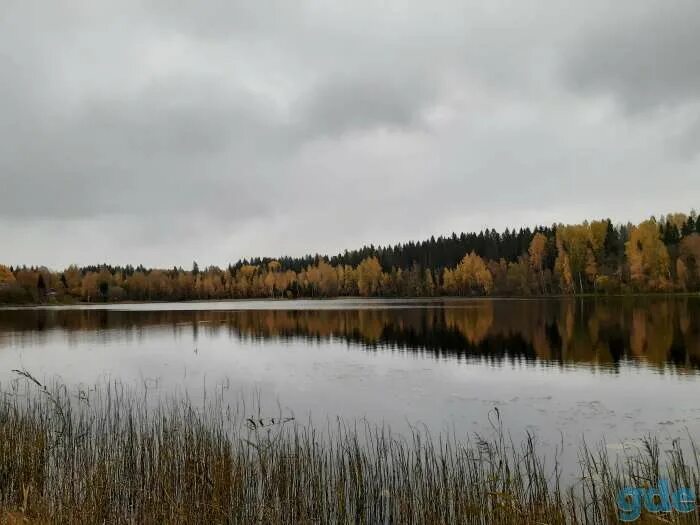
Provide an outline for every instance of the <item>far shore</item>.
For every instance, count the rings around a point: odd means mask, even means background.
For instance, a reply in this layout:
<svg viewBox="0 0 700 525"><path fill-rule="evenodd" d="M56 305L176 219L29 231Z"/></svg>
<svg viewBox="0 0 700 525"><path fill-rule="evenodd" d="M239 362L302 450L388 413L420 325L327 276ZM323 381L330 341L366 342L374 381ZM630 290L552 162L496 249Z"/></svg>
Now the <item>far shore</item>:
<svg viewBox="0 0 700 525"><path fill-rule="evenodd" d="M509 295L429 296L393 297L338 296L330 297L299 297L295 298L277 297L266 297L215 299L160 300L101 301L97 302L75 301L55 301L24 303L0 303L0 310L5 309L59 307L100 307L125 305L158 304L244 303L257 302L277 302L282 303L319 301L323 302L340 301L366 301L379 303L424 301L429 302L450 301L485 300L526 300L530 301L543 300L581 299L666 298L700 298L700 292L646 292L644 293L607 294L586 293L582 294L554 294L523 296Z"/></svg>

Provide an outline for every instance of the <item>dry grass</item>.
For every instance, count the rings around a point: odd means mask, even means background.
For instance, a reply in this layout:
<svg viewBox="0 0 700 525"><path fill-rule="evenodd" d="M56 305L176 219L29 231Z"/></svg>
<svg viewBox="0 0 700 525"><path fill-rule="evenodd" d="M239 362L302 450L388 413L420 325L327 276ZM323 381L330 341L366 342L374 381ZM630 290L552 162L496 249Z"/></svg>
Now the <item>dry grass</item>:
<svg viewBox="0 0 700 525"><path fill-rule="evenodd" d="M103 384L87 392L73 392L61 385L46 388L29 375L4 390L0 412L0 522L5 523L435 523L514 524L617 523L616 494L621 486L650 486L666 475L674 486L690 486L698 492L699 455L694 447L690 458L677 446L662 455L654 440L646 440L646 448L614 461L603 446L580 450L581 475L578 482L564 487L555 453L548 469L532 438L518 445L507 439L494 413L495 439L459 441L454 435L432 437L417 431L408 440L391 434L387 428L338 424L324 433L284 418L251 418L213 398L197 409L186 398L172 399L152 409L142 396L120 384ZM643 515L639 523L700 523L698 514Z"/></svg>

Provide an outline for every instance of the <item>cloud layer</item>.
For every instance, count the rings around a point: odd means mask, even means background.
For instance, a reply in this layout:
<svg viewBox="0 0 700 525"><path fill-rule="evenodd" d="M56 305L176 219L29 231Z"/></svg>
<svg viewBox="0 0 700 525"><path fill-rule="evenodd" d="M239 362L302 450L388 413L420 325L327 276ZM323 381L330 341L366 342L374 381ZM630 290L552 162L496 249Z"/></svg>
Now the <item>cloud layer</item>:
<svg viewBox="0 0 700 525"><path fill-rule="evenodd" d="M507 8L487 3L444 2L330 3L209 1L175 7L169 2L47 2L9 0L0 15L0 258L9 264L127 263L157 265L222 264L240 257L338 251L367 243L395 242L454 231L566 221L605 216L624 221L699 205L700 131L700 9L697 2L586 2L575 8L523 1Z"/></svg>

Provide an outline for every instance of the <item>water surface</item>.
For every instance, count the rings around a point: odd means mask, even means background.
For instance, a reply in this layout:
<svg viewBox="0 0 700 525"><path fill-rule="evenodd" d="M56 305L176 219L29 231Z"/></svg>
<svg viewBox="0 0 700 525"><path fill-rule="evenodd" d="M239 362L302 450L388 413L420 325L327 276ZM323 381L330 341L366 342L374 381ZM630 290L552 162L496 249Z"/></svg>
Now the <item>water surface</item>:
<svg viewBox="0 0 700 525"><path fill-rule="evenodd" d="M496 407L506 427L516 438L533 431L545 447L563 444L573 450L584 436L590 443L604 438L612 448L650 433L666 441L677 437L700 436L699 376L700 364L700 300L696 298L656 298L509 300L388 300L264 301L135 304L0 310L0 379L5 384L16 376L11 369L25 369L45 381L57 379L72 385L91 384L109 377L165 393L186 391L197 400L205 389L217 389L233 401L256 394L264 411L279 411L325 424L327 418L364 419L403 431L410 425L423 425L433 433L448 429L460 435L489 433Z"/></svg>

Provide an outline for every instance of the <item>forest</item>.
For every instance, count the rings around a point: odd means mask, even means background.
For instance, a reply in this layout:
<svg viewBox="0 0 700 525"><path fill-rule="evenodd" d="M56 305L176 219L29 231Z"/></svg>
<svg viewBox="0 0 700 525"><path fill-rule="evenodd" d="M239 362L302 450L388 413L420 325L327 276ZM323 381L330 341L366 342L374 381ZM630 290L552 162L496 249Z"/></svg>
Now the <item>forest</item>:
<svg viewBox="0 0 700 525"><path fill-rule="evenodd" d="M700 291L700 219L693 210L690 214L674 213L635 224L614 224L608 219L572 224L511 230L456 234L390 246L368 246L333 256L314 256L243 259L224 268L213 266L201 268L195 261L190 269L176 267L165 269L125 266L98 265L81 267L73 265L61 271L38 267L0 265L0 304L32 304L90 302L215 300L245 298L317 298L347 296L378 297L485 296L531 296L585 294L685 293Z"/></svg>

